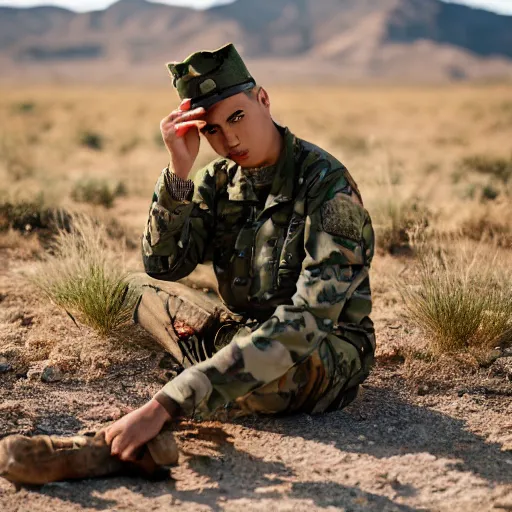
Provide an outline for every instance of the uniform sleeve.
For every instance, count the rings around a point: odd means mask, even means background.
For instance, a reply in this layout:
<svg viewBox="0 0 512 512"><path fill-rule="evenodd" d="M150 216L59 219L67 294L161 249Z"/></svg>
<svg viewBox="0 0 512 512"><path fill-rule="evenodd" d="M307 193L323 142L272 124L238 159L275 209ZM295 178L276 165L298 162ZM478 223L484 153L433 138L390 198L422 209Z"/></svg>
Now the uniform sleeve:
<svg viewBox="0 0 512 512"><path fill-rule="evenodd" d="M183 201L187 199L192 193L194 188L194 184L192 180L184 180L176 176L173 172L169 172L169 193L171 198L178 201Z"/></svg>
<svg viewBox="0 0 512 512"><path fill-rule="evenodd" d="M305 254L292 305L282 305L277 308L271 318L261 324L253 331L243 327L229 344L208 360L186 370L166 385L158 395L165 402L174 403L186 416L198 412L204 417L208 417L219 408L280 377L296 364L304 361L333 329L337 323L342 310L353 297L354 293L368 277L368 271L373 252L373 231L368 213L364 209L356 196L347 191L347 181L342 177L336 181L331 180L327 189L321 194L317 193L305 218ZM353 321L366 313L367 306L361 307L361 299L364 303L365 297L361 296L356 303Z"/></svg>
<svg viewBox="0 0 512 512"><path fill-rule="evenodd" d="M189 180L179 180L167 167L162 172L156 184L147 222L142 239L142 254L145 270L152 277L163 280L174 281L181 279L193 271L197 264L203 262L212 232L213 220L212 212L214 199L208 178L212 181L213 177L206 169L198 173L195 184Z"/></svg>

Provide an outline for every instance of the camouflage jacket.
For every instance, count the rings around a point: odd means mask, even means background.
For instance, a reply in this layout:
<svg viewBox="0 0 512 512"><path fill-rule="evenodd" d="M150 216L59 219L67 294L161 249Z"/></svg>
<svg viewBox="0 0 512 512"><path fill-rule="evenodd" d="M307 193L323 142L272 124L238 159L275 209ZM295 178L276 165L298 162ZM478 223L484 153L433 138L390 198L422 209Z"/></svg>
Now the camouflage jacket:
<svg viewBox="0 0 512 512"><path fill-rule="evenodd" d="M285 145L265 205L259 202L249 180L234 161L223 158L214 161L196 175L194 189L187 200L175 201L169 191L169 171L165 169L157 182L147 225L142 240L143 261L147 273L154 278L175 281L187 275L200 263L211 257L223 300L232 311L260 322L254 329L241 329L231 343L207 361L188 369L167 384L162 391L188 413L199 411L205 416L251 391L280 377L295 365L305 360L324 337L345 325L355 333L373 331L370 319L371 299L368 273L374 250L374 237L371 222L355 183L345 167L328 153L282 129Z"/></svg>

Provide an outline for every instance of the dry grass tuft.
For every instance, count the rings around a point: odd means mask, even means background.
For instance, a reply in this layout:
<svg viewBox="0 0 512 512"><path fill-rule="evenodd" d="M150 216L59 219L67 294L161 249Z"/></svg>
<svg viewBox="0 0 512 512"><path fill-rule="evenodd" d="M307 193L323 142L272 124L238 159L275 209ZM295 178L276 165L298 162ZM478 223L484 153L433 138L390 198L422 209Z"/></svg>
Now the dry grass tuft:
<svg viewBox="0 0 512 512"><path fill-rule="evenodd" d="M382 204L374 213L374 221L377 245L381 250L392 255L407 254L412 254L414 246L419 240L424 241L428 235L427 231L431 220L431 213L422 205L415 201L403 201L398 200L390 200Z"/></svg>
<svg viewBox="0 0 512 512"><path fill-rule="evenodd" d="M500 260L498 255L492 256L481 247L470 256L469 251L460 247L456 257L450 257L442 251L426 253L422 255L415 282L402 285L401 290L410 319L418 325L432 341L436 353L489 349L512 343L512 271L507 262Z"/></svg>
<svg viewBox="0 0 512 512"><path fill-rule="evenodd" d="M137 296L134 290L129 285L129 277L120 264L119 244L116 243L116 253L109 244L106 229L87 217L74 216L71 232L60 230L52 246L52 253L48 254L31 279L53 302L64 309L71 317L92 328L102 336L106 336L119 329L129 322Z"/></svg>

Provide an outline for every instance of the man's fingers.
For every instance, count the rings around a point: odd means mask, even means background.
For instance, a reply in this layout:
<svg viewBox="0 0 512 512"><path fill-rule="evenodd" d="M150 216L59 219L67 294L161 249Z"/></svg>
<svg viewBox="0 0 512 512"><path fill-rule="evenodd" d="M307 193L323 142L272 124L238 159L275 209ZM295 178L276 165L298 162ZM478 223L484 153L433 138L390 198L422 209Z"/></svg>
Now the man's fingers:
<svg viewBox="0 0 512 512"><path fill-rule="evenodd" d="M112 426L105 428L105 440L108 445L111 445L113 439L115 438L116 434L114 430L113 426Z"/></svg>
<svg viewBox="0 0 512 512"><path fill-rule="evenodd" d="M122 452L121 439L119 435L112 440L111 445L111 453L112 455L119 456Z"/></svg>
<svg viewBox="0 0 512 512"><path fill-rule="evenodd" d="M124 461L136 461L137 459L136 455L137 449L138 447L134 448L129 446L129 447L124 450L119 456L120 459Z"/></svg>
<svg viewBox="0 0 512 512"><path fill-rule="evenodd" d="M186 111L190 109L191 103L192 100L189 98L187 98L183 100L179 106L178 109L182 111Z"/></svg>
<svg viewBox="0 0 512 512"><path fill-rule="evenodd" d="M190 111L185 112L180 110L176 110L172 112L165 118L163 120L164 123L172 123L186 121L190 120L195 119L204 115L206 110L202 107L198 108Z"/></svg>
<svg viewBox="0 0 512 512"><path fill-rule="evenodd" d="M175 133L177 137L181 137L185 135L189 130L193 128L198 128L196 129L201 130L205 125L206 127L206 122L204 121L189 121L187 122L183 122L175 125Z"/></svg>

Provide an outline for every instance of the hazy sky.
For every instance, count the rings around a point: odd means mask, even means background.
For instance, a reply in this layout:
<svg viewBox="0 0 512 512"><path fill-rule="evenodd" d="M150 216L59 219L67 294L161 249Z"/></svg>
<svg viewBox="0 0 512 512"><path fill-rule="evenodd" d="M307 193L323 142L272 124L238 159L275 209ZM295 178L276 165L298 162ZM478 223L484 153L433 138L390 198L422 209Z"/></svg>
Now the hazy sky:
<svg viewBox="0 0 512 512"><path fill-rule="evenodd" d="M0 5L4 5L20 7L46 4L58 5L79 11L85 11L97 9L101 9L113 3L115 0L0 0ZM457 2L498 12L512 14L512 0L457 0ZM229 3L234 0L161 0L161 3L165 3L200 8L204 8L221 3Z"/></svg>

